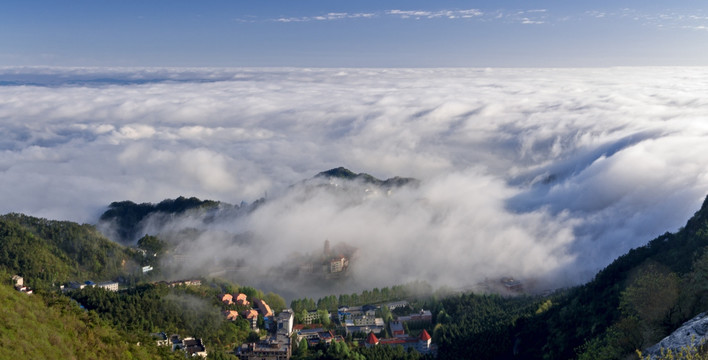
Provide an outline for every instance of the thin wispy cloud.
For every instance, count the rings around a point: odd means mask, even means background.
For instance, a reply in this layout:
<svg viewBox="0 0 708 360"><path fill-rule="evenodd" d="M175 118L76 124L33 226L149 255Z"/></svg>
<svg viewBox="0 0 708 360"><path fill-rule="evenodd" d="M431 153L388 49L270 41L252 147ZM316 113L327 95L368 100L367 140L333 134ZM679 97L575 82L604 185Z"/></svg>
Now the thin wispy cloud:
<svg viewBox="0 0 708 360"><path fill-rule="evenodd" d="M274 19L274 21L287 23L290 22L298 22L321 21L329 21L349 19L366 19L375 17L378 15L375 13L343 13L329 13L322 15L302 17L282 17Z"/></svg>
<svg viewBox="0 0 708 360"><path fill-rule="evenodd" d="M387 10L385 13L392 16L399 17L403 19L434 19L438 18L457 19L468 19L482 16L484 13L477 9L469 9L465 10L450 10L432 11L410 10Z"/></svg>
<svg viewBox="0 0 708 360"><path fill-rule="evenodd" d="M624 21L628 20L648 27L668 29L694 29L699 30L708 24L708 18L701 9L688 11L684 10L674 10L668 9L657 12L648 12L632 8L623 8L616 11L587 11L583 14L587 17L605 21Z"/></svg>
<svg viewBox="0 0 708 360"><path fill-rule="evenodd" d="M333 12L319 15L296 17L282 17L271 19L271 21L282 22L299 22L322 21L331 21L351 19L364 19L383 18L387 17L392 18L421 20L419 19L469 19L484 16L483 12L477 9L449 10L439 10L435 11L423 10L409 10L394 9L380 11L360 13Z"/></svg>
<svg viewBox="0 0 708 360"><path fill-rule="evenodd" d="M352 19L375 19L390 18L416 20L447 19L451 20L472 19L489 22L493 21L537 25L561 22L565 22L571 19L621 20L632 20L646 26L703 30L708 24L708 16L692 13L667 10L663 12L649 13L643 12L636 9L626 8L613 11L588 10L577 14L555 13L547 9L536 9L520 10L502 9L490 11L484 11L476 9L433 10L411 9L395 9L358 13L334 12L317 15L298 17L282 17L269 19L269 21L286 22L334 21Z"/></svg>
<svg viewBox="0 0 708 360"><path fill-rule="evenodd" d="M483 21L489 21L502 20L506 22L528 24L545 24L548 18L547 9L539 9L506 11L500 10L486 13L478 9L448 10L414 10L393 9L389 10L365 13L329 13L321 15L298 17L281 17L270 20L283 23L298 22L331 21L354 19L380 19L385 18L409 20L431 20L435 19L458 20L462 20L475 19Z"/></svg>

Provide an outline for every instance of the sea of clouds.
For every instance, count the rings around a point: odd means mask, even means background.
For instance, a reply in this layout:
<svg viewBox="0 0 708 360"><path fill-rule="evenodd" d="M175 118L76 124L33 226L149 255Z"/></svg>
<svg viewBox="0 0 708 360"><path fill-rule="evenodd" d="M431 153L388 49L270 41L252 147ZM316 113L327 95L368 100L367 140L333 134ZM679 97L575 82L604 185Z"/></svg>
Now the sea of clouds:
<svg viewBox="0 0 708 360"><path fill-rule="evenodd" d="M196 238L204 262L222 256L258 258L255 268L286 263L294 252L319 252L325 239L352 244L360 249L352 274L362 289L419 280L462 287L503 276L550 281L549 287L582 282L620 255L665 232L677 230L699 208L708 188L708 68L636 68L536 69L198 69L0 68L0 211L92 223L112 201L154 202L183 195L238 204L267 196L266 204L247 216L213 225L230 233L251 232L260 236L257 246L230 244L220 237ZM338 165L381 178L400 176L420 178L420 186L366 194L358 199L291 185Z"/></svg>

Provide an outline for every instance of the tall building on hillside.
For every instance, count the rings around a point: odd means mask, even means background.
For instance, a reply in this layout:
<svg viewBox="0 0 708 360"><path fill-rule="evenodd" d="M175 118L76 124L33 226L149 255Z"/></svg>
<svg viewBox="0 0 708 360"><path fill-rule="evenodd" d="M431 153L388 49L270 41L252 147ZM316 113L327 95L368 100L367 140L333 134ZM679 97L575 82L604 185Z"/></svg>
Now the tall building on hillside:
<svg viewBox="0 0 708 360"><path fill-rule="evenodd" d="M331 249L330 242L327 238L324 243L324 249L323 253L324 257L329 257L331 254Z"/></svg>
<svg viewBox="0 0 708 360"><path fill-rule="evenodd" d="M294 313L292 309L285 309L278 315L277 320L277 333L282 334L286 336L290 336L292 332L294 323Z"/></svg>
<svg viewBox="0 0 708 360"><path fill-rule="evenodd" d="M339 257L331 259L330 262L330 267L329 272L335 274L333 273L338 273L343 271L348 267L349 263L348 259L347 258L343 256L339 256Z"/></svg>

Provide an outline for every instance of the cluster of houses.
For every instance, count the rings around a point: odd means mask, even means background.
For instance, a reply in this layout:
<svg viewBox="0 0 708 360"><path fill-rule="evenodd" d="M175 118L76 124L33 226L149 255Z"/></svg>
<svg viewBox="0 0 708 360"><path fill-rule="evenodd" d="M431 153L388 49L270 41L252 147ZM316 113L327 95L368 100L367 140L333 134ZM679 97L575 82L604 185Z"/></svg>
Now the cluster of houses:
<svg viewBox="0 0 708 360"><path fill-rule="evenodd" d="M271 312L272 321L275 321L275 333L263 340L244 344L236 350L236 355L242 360L270 359L273 360L286 360L290 359L292 352L291 336L293 332L294 320L294 312L290 309L286 309L275 317L273 317Z"/></svg>
<svg viewBox="0 0 708 360"><path fill-rule="evenodd" d="M15 289L20 292L27 294L31 294L34 292L31 288L24 285L24 278L18 275L13 275L12 280L14 284Z"/></svg>
<svg viewBox="0 0 708 360"><path fill-rule="evenodd" d="M340 307L336 315L332 315L342 326L347 334L356 333L364 333L369 335L360 344L367 347L376 346L401 346L406 350L411 349L424 354L435 354L437 350L430 334L425 329L416 336L407 335L404 323L408 323L426 327L432 323L432 313L428 310L424 310L404 316L399 316L396 320L389 323L391 338L380 338L375 335L384 333L385 325L383 319L375 316L378 306L368 305L355 307ZM298 345L304 338L310 347L322 344L328 345L334 342L341 342L346 341L342 335L336 335L332 330L324 328L321 324L302 324L294 325L294 314L291 309L287 309L274 317L267 304L258 305L262 300L254 300L259 311L253 310L256 314L261 313L266 319L275 324L273 329L275 333L263 340L244 344L237 349L236 354L239 358L247 360L260 359L289 360L292 352L292 338ZM391 308L407 306L406 301L399 304L391 303ZM222 297L227 303L230 297Z"/></svg>
<svg viewBox="0 0 708 360"><path fill-rule="evenodd" d="M193 357L198 356L203 358L207 357L208 353L201 339L190 337L182 339L178 334L174 334L169 337L163 332L153 334L151 335L158 340L156 340L157 346L171 346L172 352L179 350L184 351L187 356Z"/></svg>
<svg viewBox="0 0 708 360"><path fill-rule="evenodd" d="M418 336L412 336L406 333L405 323L426 327L432 324L432 313L428 310L423 310L404 316L398 316L396 319L389 322L389 329L392 337L379 339L376 335L374 331L369 332L364 343L366 347L379 346L402 346L405 350L413 349L423 354L437 353L437 347L432 342L432 338L425 328L420 333ZM403 301L386 304L391 310L408 306L408 302Z"/></svg>
<svg viewBox="0 0 708 360"><path fill-rule="evenodd" d="M298 343L304 339L305 339L310 347L314 346L321 343L326 344L330 344L333 342L340 342L345 340L341 335L336 335L330 330L323 328L321 324L319 324L314 327L310 326L309 328L306 328L306 325L300 324L294 326L294 331L297 335L297 339Z"/></svg>
<svg viewBox="0 0 708 360"><path fill-rule="evenodd" d="M258 315L262 315L264 318L269 320L274 314L269 305L262 299L253 299L253 304L255 308L251 308L244 310L239 314L237 310L228 310L224 311L224 315L227 320L235 321L240 316L250 321L253 329L256 329L257 325ZM235 304L246 307L250 306L251 304L247 299L247 295L243 293L233 295L231 294L219 294L219 300L226 305L230 305Z"/></svg>
<svg viewBox="0 0 708 360"><path fill-rule="evenodd" d="M235 296L230 294L221 294L220 297L220 301L221 301L227 305L230 305L235 303L239 305L246 306L250 305L250 303L247 299L247 295L242 293L240 293Z"/></svg>
<svg viewBox="0 0 708 360"><path fill-rule="evenodd" d="M90 280L87 280L82 283L78 282L69 282L66 286L61 284L60 290L64 292L71 290L78 290L83 289L86 287L96 287L105 289L109 291L117 292L119 289L119 283L116 281L108 281L96 283ZM188 280L165 281L155 282L151 284L162 284L166 285L170 287L181 286L201 286L201 280L197 279L190 279Z"/></svg>
<svg viewBox="0 0 708 360"><path fill-rule="evenodd" d="M344 327L347 334L352 333L366 333L371 332L380 333L384 328L385 324L384 319L375 317L376 311L380 306L368 305L353 307L342 306L338 308L337 316L340 324Z"/></svg>

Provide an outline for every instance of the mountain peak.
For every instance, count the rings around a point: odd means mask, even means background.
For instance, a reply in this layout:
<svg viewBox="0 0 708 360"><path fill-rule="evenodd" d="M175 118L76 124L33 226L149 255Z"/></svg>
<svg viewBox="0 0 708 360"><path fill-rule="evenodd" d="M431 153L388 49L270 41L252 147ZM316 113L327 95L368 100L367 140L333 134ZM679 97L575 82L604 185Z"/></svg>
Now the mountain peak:
<svg viewBox="0 0 708 360"><path fill-rule="evenodd" d="M318 173L315 177L329 177L349 179L353 179L357 178L361 174L357 174L348 169L342 167L338 167L329 170Z"/></svg>
<svg viewBox="0 0 708 360"><path fill-rule="evenodd" d="M339 167L318 173L314 178L335 178L356 181L356 180L384 187L398 187L410 184L417 185L419 180L412 178L406 178L398 176L384 180L381 180L367 173L355 173L344 167Z"/></svg>

